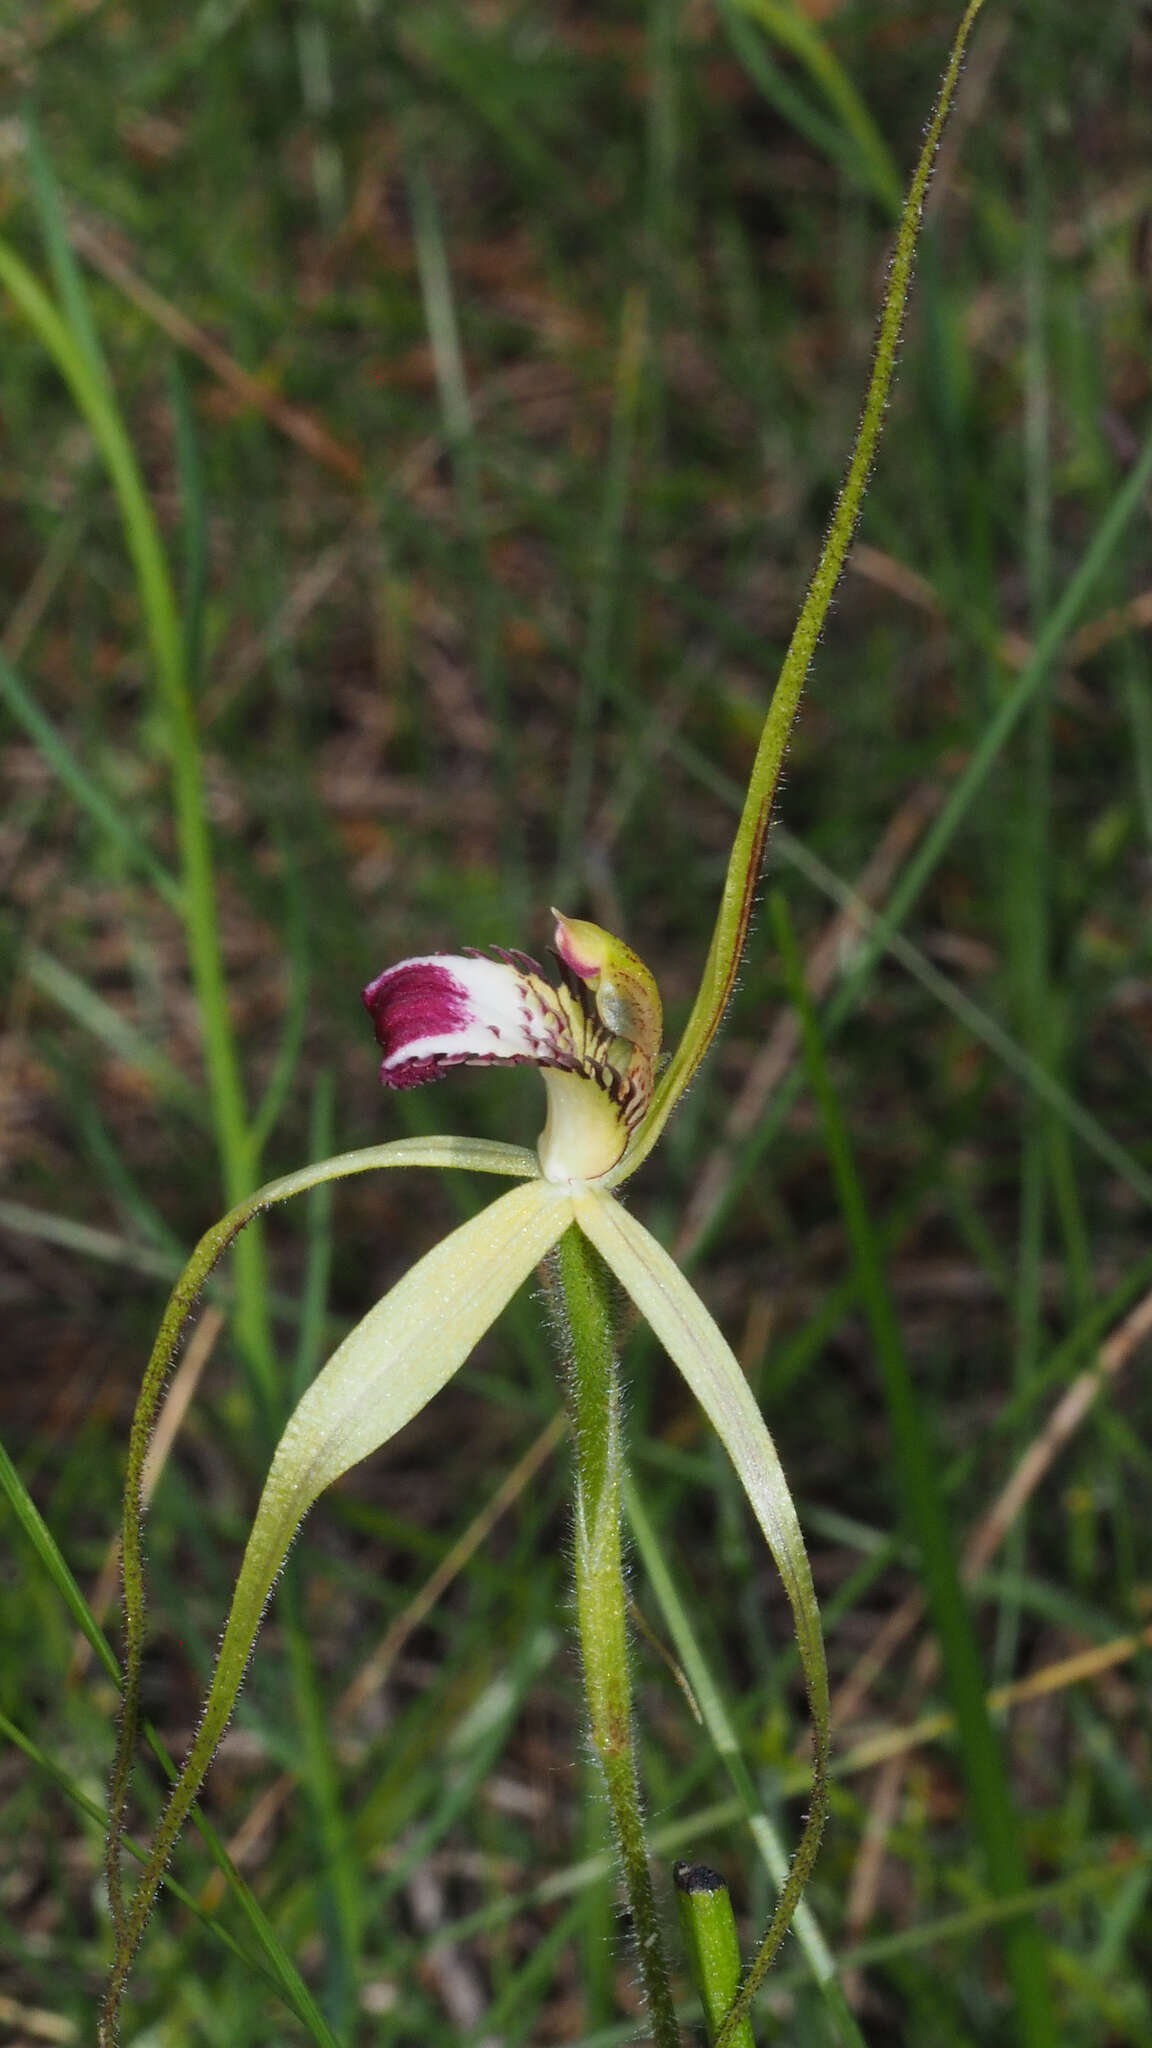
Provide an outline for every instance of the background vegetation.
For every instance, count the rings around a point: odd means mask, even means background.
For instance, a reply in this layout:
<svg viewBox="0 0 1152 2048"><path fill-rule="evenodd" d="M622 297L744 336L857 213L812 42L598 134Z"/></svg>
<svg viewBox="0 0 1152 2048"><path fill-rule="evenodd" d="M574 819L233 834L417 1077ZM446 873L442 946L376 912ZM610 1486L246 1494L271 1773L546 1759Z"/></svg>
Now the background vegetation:
<svg viewBox="0 0 1152 2048"><path fill-rule="evenodd" d="M2 519L4 1364L0 1702L0 2035L16 2043L87 2040L108 1942L98 1857L115 1688L77 1618L114 1625L112 1551L128 1416L168 1282L232 1186L333 1150L431 1128L531 1140L540 1094L532 1076L471 1075L417 1097L383 1097L357 990L389 960L436 947L546 944L549 900L624 933L659 975L674 1036L701 965L743 774L855 425L898 189L916 151L957 8L920 0L664 0L627 4L41 0L3 15L0 227L63 301L83 361L100 346L171 557L219 890L213 917L246 1106L206 1087L204 1045L229 1036L192 981L172 774L196 769L161 675L106 463L38 337L3 300ZM834 1818L810 1897L845 2000L841 2017L813 1983L817 1935L791 1945L764 2001L764 2040L1121 2045L1150 2038L1149 1459L1141 1344L1151 1324L1152 720L1146 507L1125 523L1152 402L1152 18L1135 0L989 0L932 195L900 382L857 549L815 668L772 841L766 885L784 892L821 1021L805 1058L773 928L765 916L722 1042L633 1200L690 1266L761 1394L809 1534L840 1715ZM139 2042L608 2043L631 2038L635 1993L582 1721L567 1594L566 1461L545 1318L529 1296L425 1415L316 1509L285 1577L205 1804L216 1836L183 1844L133 1986ZM726 1871L748 1936L768 1915L765 1819L794 1841L803 1782L803 1705L782 1597L726 1467L667 1365L638 1339L627 1357L639 1521L636 1676L656 1849ZM274 1425L338 1333L485 1187L390 1175L302 1203L267 1230L268 1340L255 1255L208 1299L172 1396L189 1409L155 1496L148 1712L171 1751L186 1744ZM923 1619L923 1594L962 1565L1008 1770L998 1780L974 1701ZM865 1192L857 1206L811 1078L822 1058ZM869 1221L886 1263L894 1322L866 1315ZM937 1547L925 1555L916 1484L929 1486Z"/></svg>

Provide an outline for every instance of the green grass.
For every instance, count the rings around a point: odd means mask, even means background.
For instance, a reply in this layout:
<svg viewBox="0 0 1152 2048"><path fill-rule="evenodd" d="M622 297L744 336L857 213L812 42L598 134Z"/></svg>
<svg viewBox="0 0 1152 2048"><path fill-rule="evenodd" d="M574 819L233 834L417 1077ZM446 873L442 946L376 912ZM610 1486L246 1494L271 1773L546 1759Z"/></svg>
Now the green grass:
<svg viewBox="0 0 1152 2048"><path fill-rule="evenodd" d="M659 976L675 1042L703 964L740 793L857 420L892 220L892 165L908 176L958 11L917 0L578 8L428 4L121 10L54 0L0 32L36 122L8 103L0 168L4 605L0 677L6 1355L0 1608L0 2017L14 2040L87 2041L111 1933L100 1893L100 1823L113 1743L115 1615L92 1607L117 1520L128 1420L170 1274L229 1200L321 1153L444 1129L530 1142L539 1089L531 1075L467 1075L427 1095L383 1096L357 990L389 960L442 945L544 946L548 900L622 931ZM836 1694L914 1590L930 1608L838 1732L832 1815L803 1920L760 1998L761 2042L1142 2044L1151 2030L1146 1658L990 1718L980 1694L1148 1624L1148 1404L1139 1349L1103 1391L964 1600L956 1576L966 1541L1060 1398L1149 1287L1152 721L1146 626L1094 629L1146 590L1151 321L1144 230L1152 39L1122 0L987 0L926 224L900 373L859 539L808 683L767 861L804 957L858 882L892 817L925 782L936 794L871 903L877 919L815 999L809 1067L796 1047L721 1153L716 1197L681 1249L758 1390L807 1529ZM134 1978L126 2036L165 2043L606 2043L634 2036L634 1977L584 1733L570 1609L566 1450L553 1450L410 1631L404 1614L555 1412L560 1391L541 1304L526 1296L436 1404L316 1508L296 1548L204 1802L209 1829L182 1842ZM625 1354L635 1494L636 1695L659 1900L675 1947L671 1863L685 1855L724 1872L750 1954L801 1820L804 1697L781 1596L726 1465L648 1339ZM167 1754L186 1748L274 1427L342 1329L490 1187L416 1174L365 1179L282 1210L210 1292L227 1319L159 1487L147 1534L152 1616L144 1710ZM669 1245L790 995L773 933L761 920L723 1034L631 1200ZM956 1728L910 1753L866 1907L852 1881L874 1826L875 1773L852 1762L860 1738L943 1708ZM161 1800L162 1766L142 1766L131 1828L145 1838ZM383 1640L395 1644L366 1699L339 1700ZM940 1673L915 1677L920 1642L939 1642Z"/></svg>

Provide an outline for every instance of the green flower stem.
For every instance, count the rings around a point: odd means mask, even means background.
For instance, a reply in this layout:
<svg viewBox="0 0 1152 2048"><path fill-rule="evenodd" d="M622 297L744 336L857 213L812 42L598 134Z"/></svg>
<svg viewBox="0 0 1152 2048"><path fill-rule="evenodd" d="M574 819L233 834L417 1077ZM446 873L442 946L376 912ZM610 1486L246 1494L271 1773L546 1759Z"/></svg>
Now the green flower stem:
<svg viewBox="0 0 1152 2048"><path fill-rule="evenodd" d="M598 1254L578 1228L567 1230L554 1257L559 1284L556 1311L569 1368L569 1398L576 1463L574 1544L577 1608L593 1746L605 1780L616 1832L655 2048L679 2048L680 2035L673 2006L664 1947L650 1873L633 1749L627 1632L627 1600L620 1535L620 1401L608 1275Z"/></svg>
<svg viewBox="0 0 1152 2048"><path fill-rule="evenodd" d="M774 796L800 699L832 598L855 533L895 371L899 340L909 291L923 205L943 129L952 103L966 47L983 0L968 0L900 218L875 347L872 369L854 450L821 553L769 704L728 866L721 903L700 986L684 1034L656 1090L650 1112L613 1179L624 1179L647 1157L714 1038L734 988L751 921Z"/></svg>
<svg viewBox="0 0 1152 2048"><path fill-rule="evenodd" d="M681 1862L675 1866L674 1875L681 1932L691 1962L693 1977L705 2011L709 2040L713 2043L738 1990L741 1971L739 1944L730 1894L723 1877L706 1865ZM733 2048L756 2048L750 2021L745 2017L730 2036Z"/></svg>

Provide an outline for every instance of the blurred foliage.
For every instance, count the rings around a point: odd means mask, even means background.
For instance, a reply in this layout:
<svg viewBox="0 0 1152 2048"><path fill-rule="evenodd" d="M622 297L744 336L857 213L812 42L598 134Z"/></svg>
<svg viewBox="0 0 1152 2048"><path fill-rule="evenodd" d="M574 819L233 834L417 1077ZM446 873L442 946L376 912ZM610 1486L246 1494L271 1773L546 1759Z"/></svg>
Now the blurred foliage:
<svg viewBox="0 0 1152 2048"><path fill-rule="evenodd" d="M11 2L0 19L0 231L42 278L52 267L23 113L33 106L112 379L171 554L195 689L232 1017L249 1104L274 1087L262 1169L420 1129L532 1138L534 1077L473 1074L416 1097L382 1097L357 989L392 958L442 945L544 945L549 900L625 933L660 977L673 1034L697 981L743 774L856 422L892 222L885 163L909 170L958 10L907 0L614 4L209 0ZM976 1578L974 1608L989 1686L1023 1681L1091 1649L1097 1666L1014 1707L1004 1724L1015 1814L1064 2044L1143 2043L1151 2033L1147 1685L1149 1449L1138 1318L1149 1284L1152 765L1147 520L1140 513L1112 545L1050 668L879 963L825 1042L960 1551L1100 1345L1110 1377ZM545 1452L437 1601L410 1606L556 1411L555 1373L537 1304L524 1300L459 1383L316 1512L285 1579L205 1804L254 1894L248 1913L191 1836L173 1873L254 1964L169 1896L152 1925L134 1992L141 2042L324 2039L276 1968L282 1953L341 2043L623 2041L634 1992L590 1773L566 1617L565 1457ZM931 197L902 372L857 548L810 682L770 855L811 968L846 885L882 906L1067 590L1146 440L1152 396L1152 23L1132 0L989 0ZM86 1598L104 1581L132 1396L171 1271L224 1201L183 933L155 869L176 870L167 736L115 499L72 400L32 334L4 303L1 414L3 1119L6 1349L0 1436ZM869 1679L866 1661L920 1582L874 1355L777 961L760 935L721 1044L635 1194L646 1221L685 1254L760 1393L805 1520L845 1713L836 1812L810 1898L869 2043L1018 2042L983 1859L949 1732L921 1740L880 1788L863 1740L952 1705L912 1632ZM86 2039L107 1945L97 1826L115 1699L28 1536L4 1510L0 1702L11 1744L0 1755L0 2025L13 2041ZM688 1399L638 1339L628 1353L636 1476L740 1743L748 1785L787 1836L803 1707L782 1597ZM268 1446L265 1421L226 1321L156 1495L148 1710L173 1752L186 1742ZM276 1221L267 1246L282 1413L336 1332L486 1189L386 1176ZM747 1940L774 1890L712 1744L659 1651L676 1630L639 1568L636 1675L658 1854L699 1856L729 1876ZM798 1949L772 1980L762 2039L831 2039ZM850 919L824 946L830 1004L856 943ZM335 1705L382 1640L388 1655L342 1717ZM69 759L120 825L60 777Z"/></svg>

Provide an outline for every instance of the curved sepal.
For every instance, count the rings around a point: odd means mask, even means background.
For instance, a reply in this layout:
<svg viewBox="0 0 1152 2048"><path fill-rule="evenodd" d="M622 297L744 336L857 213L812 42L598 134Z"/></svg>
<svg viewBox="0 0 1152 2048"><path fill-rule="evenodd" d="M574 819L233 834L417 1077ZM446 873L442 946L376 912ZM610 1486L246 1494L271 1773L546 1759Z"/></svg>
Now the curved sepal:
<svg viewBox="0 0 1152 2048"><path fill-rule="evenodd" d="M826 1813L829 1734L828 1684L820 1617L799 1521L774 1444L739 1363L707 1309L667 1252L617 1200L595 1189L579 1189L572 1194L576 1222L609 1265L682 1374L723 1442L770 1548L789 1598L815 1734L812 1794L804 1834L766 1937L719 2038L732 2040L732 2032L783 1939L815 1859Z"/></svg>
<svg viewBox="0 0 1152 2048"><path fill-rule="evenodd" d="M509 1300L573 1219L570 1196L561 1188L537 1179L507 1193L444 1239L406 1274L347 1337L303 1397L285 1429L271 1466L244 1555L199 1730L171 1795L136 1890L117 1928L117 1946L102 2017L101 2042L114 2042L122 1993L169 1857L233 1710L269 1596L303 1517L322 1490L398 1432L456 1372Z"/></svg>
<svg viewBox="0 0 1152 2048"><path fill-rule="evenodd" d="M119 1930L123 1917L120 1849L137 1734L139 1687L144 1638L144 1596L141 1533L144 1510L142 1476L159 1403L188 1320L213 1269L247 1224L270 1207L322 1184L372 1171L408 1167L458 1167L516 1178L534 1177L540 1171L535 1154L520 1147L450 1136L400 1140L337 1155L264 1185L210 1228L200 1240L170 1296L141 1387L132 1426L126 1470L121 1545L124 1592L124 1679L117 1749L109 1795L109 1813L105 1867L114 1926Z"/></svg>
<svg viewBox="0 0 1152 2048"><path fill-rule="evenodd" d="M538 1179L504 1194L440 1242L400 1279L345 1339L299 1402L278 1446L254 1527L279 1502L298 1519L322 1490L391 1437L429 1401L463 1363L511 1297L571 1222L571 1199L565 1189Z"/></svg>

